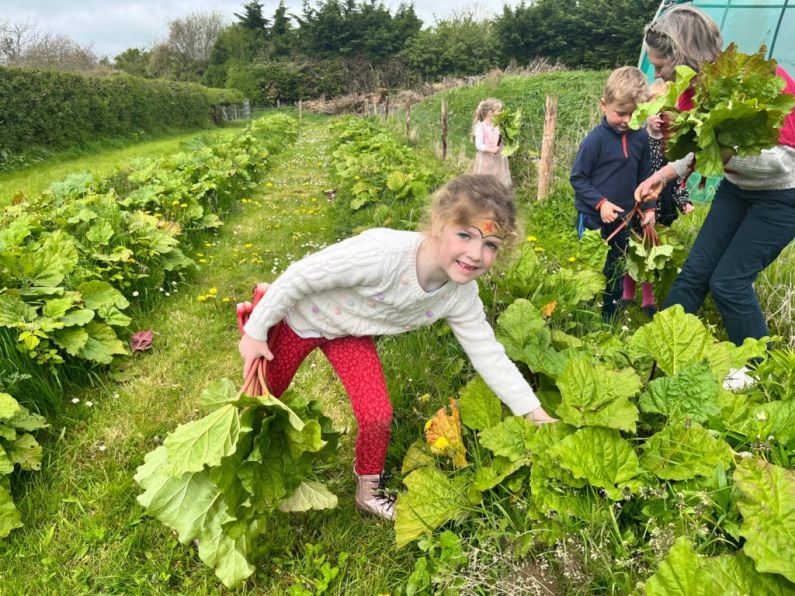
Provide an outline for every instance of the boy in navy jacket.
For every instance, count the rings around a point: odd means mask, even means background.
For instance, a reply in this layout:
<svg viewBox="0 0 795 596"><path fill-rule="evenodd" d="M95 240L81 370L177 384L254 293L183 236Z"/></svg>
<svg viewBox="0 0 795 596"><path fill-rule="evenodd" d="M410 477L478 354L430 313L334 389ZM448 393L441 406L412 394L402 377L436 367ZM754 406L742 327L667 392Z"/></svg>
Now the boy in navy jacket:
<svg viewBox="0 0 795 596"><path fill-rule="evenodd" d="M604 115L600 124L593 129L581 143L569 178L575 193L575 205L578 212L577 223L578 234L581 238L586 229L601 229L602 237L607 238L623 224L623 217L628 216L635 206L634 192L638 184L652 174L648 133L645 129L633 130L628 126L632 113L638 103L645 101L648 96L648 86L644 75L638 68L626 66L614 70L608 78L599 106ZM606 286L603 298L602 316L607 322L613 319L623 289L623 269L621 262L628 244L628 226L624 226L609 242L610 248L604 267ZM654 223L656 205L652 200L641 205L641 224Z"/></svg>

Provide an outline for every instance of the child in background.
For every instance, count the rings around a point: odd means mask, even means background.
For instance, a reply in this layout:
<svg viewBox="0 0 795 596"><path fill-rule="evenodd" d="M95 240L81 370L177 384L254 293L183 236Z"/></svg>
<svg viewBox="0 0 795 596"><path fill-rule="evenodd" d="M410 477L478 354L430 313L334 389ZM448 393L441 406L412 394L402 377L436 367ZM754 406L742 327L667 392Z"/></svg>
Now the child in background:
<svg viewBox="0 0 795 596"><path fill-rule="evenodd" d="M507 157L500 154L502 147L499 129L493 125L492 119L503 110L503 104L499 99L489 98L479 103L474 114L472 133L477 152L472 170L472 174L493 175L510 188L512 181Z"/></svg>
<svg viewBox="0 0 795 596"><path fill-rule="evenodd" d="M639 69L627 66L615 69L608 78L599 104L604 116L600 124L591 131L581 143L569 178L575 193L575 205L578 212L577 225L578 234L581 238L586 229L600 229L603 238L608 239L610 248L604 267L606 286L603 296L602 317L607 322L614 318L623 290L623 268L621 263L628 244L628 229L621 215L628 216L635 207L634 191L639 183L651 173L649 138L645 130L631 130L628 125L637 104L646 100L648 89L645 77ZM655 202L651 200L640 205L643 225L655 222Z"/></svg>
<svg viewBox="0 0 795 596"><path fill-rule="evenodd" d="M686 215L693 211L694 207L690 200L685 178L678 177L669 182L666 180L663 189L657 199L657 222L669 226L678 218L678 211ZM668 163L665 154L663 134L661 127L662 121L659 116L652 116L647 121L646 129L649 135L651 164L653 171L659 170ZM657 81L650 87L650 99L654 99L667 91L666 84L662 81Z"/></svg>
<svg viewBox="0 0 795 596"><path fill-rule="evenodd" d="M516 207L511 191L493 176L465 175L450 181L436 193L422 232L372 229L309 255L289 267L273 283L253 311L239 345L246 375L259 356L267 359L266 382L270 392L278 397L287 389L299 365L312 350L319 346L334 367L350 398L358 425L354 469L357 481L356 504L360 510L388 519L394 519L394 500L382 493L381 486L392 422L392 409L374 337L401 333L445 319L479 374L515 415L521 415L538 424L555 421L542 408L531 387L497 341L486 317L475 279L488 272L498 255L513 245L517 237Z"/></svg>
<svg viewBox="0 0 795 596"><path fill-rule="evenodd" d="M685 180L680 177L665 183L657 199L656 221L663 225L669 226L678 218L678 211L688 215L694 208L690 200ZM649 136L651 165L653 171L658 171L668 163L664 153L664 141L661 127L662 119L658 116L652 116L647 121L646 129ZM647 316L652 317L656 312L656 303L654 295L653 285L649 282L643 282L641 286L642 296L641 309ZM627 304L635 301L636 282L627 272L624 277L622 303ZM650 100L666 92L666 83L658 81L650 87ZM633 221L633 227L642 233L639 217Z"/></svg>

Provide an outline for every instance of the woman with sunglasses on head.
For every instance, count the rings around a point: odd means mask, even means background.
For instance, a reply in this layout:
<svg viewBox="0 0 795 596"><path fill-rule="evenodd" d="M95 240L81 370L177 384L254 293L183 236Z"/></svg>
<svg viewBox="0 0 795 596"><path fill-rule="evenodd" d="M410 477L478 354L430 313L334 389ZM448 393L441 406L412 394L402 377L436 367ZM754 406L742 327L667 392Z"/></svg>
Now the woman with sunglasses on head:
<svg viewBox="0 0 795 596"><path fill-rule="evenodd" d="M768 335L768 327L753 286L758 274L774 261L795 236L795 109L784 120L777 145L754 156L729 156L724 168L725 177L719 184L707 216L698 234L689 256L664 303L664 307L680 303L686 312L696 313L710 291L723 320L729 339L738 346L748 337L758 339ZM710 17L693 6L681 5L671 9L646 29L645 38L649 59L655 69L655 76L666 81L675 81L675 66L686 65L698 72L703 63L713 61L722 49L723 41L718 27ZM685 175L694 160L691 154L680 160L669 163L639 185L635 196L641 200L654 195L668 180ZM753 383L747 368L730 371L723 385L729 389L739 389ZM694 90L691 86L679 97L677 106L682 112L694 108ZM795 83L788 73L778 66L776 72L785 82L784 92L795 95Z"/></svg>

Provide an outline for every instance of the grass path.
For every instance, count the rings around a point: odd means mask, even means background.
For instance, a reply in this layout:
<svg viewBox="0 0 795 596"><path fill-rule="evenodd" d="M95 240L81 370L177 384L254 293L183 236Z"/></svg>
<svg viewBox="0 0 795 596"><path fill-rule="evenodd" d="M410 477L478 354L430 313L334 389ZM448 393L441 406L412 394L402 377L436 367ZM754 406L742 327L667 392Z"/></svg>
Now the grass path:
<svg viewBox="0 0 795 596"><path fill-rule="evenodd" d="M270 278L293 260L329 242L327 230L325 160L327 133L323 121L305 124L298 145L277 157L259 195L243 202L216 237L208 237L193 255L203 268L188 284L165 289L169 295L156 311L137 318L142 328L155 330L154 349L135 357L131 380L68 396L67 414L55 421L45 445L44 470L26 479L18 499L25 527L13 533L0 550L0 594L67 594L84 593L199 594L224 592L192 548L181 545L166 527L144 515L134 498L140 492L132 477L147 452L155 448L176 425L201 415L197 408L201 391L210 381L224 376L239 379L241 362L236 349L238 338L233 304L249 297L252 283ZM240 593L285 593L298 586L315 591L335 568L338 572L329 593L376 593L394 591L410 562L405 553L395 552L392 526L358 515L352 505L353 483L350 472L352 433L344 435L339 462L329 466L324 479L340 498L340 507L332 512L274 516L257 552L257 573ZM343 429L352 427L348 401L323 358L312 357L299 372L293 387L323 401L325 410Z"/></svg>

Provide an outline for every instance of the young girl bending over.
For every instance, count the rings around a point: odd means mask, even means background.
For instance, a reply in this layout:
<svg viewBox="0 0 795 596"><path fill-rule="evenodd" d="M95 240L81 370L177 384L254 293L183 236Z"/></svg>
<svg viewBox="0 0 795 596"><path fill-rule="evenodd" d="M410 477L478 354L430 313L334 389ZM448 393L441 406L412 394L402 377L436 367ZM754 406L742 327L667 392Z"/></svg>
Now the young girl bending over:
<svg viewBox="0 0 795 596"><path fill-rule="evenodd" d="M538 424L555 421L543 409L530 386L499 344L486 318L476 279L489 271L498 255L509 248L517 236L516 210L511 191L492 176L465 175L449 182L436 193L423 232L372 229L311 254L293 264L275 280L253 311L239 345L246 374L259 356L268 359L266 382L270 392L278 397L287 389L299 365L314 348L319 347L335 369L351 401L358 428L355 446L356 506L362 510L387 519L394 519L394 501L380 491L392 422L392 409L374 337L401 333L445 319L469 357L475 369L515 415L522 415Z"/></svg>
<svg viewBox="0 0 795 596"><path fill-rule="evenodd" d="M503 104L499 99L489 98L480 102L476 109L473 120L472 134L477 152L472 169L472 174L480 174L493 175L510 188L512 181L507 157L501 155L502 146L499 129L493 125L492 118L503 110Z"/></svg>

